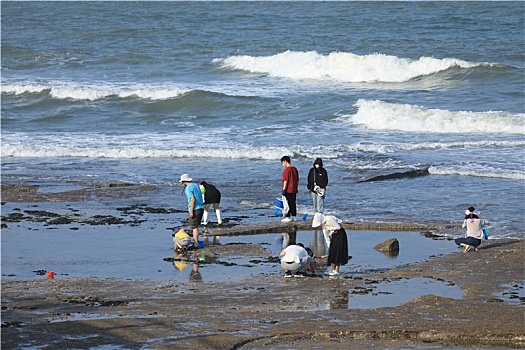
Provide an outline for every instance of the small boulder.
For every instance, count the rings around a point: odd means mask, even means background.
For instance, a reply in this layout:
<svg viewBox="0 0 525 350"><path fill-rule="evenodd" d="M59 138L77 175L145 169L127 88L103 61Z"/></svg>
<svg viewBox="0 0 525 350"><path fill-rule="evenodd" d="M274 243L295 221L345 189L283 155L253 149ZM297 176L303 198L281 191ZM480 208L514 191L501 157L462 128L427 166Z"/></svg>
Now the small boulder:
<svg viewBox="0 0 525 350"><path fill-rule="evenodd" d="M397 239L395 238L391 238L375 246L374 249L381 252L391 254L395 254L399 252L399 243Z"/></svg>

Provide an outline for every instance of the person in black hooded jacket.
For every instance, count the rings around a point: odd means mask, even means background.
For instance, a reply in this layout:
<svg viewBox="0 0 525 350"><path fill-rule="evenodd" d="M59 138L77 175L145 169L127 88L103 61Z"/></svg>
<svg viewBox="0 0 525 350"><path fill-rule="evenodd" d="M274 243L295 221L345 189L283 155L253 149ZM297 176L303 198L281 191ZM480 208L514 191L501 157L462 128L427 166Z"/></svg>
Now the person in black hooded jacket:
<svg viewBox="0 0 525 350"><path fill-rule="evenodd" d="M307 180L308 180L307 185L308 190L312 193L313 204L314 206L314 210L319 213L324 213L324 201L326 188L328 184L328 175L326 170L323 166L323 162L321 158L317 158L314 162L312 167L309 172Z"/></svg>

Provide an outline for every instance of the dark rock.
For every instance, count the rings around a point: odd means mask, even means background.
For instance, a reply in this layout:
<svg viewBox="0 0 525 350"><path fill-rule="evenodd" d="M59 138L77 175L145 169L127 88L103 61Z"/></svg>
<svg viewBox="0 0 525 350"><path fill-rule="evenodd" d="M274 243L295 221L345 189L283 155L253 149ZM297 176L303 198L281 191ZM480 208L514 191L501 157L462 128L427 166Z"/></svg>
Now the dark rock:
<svg viewBox="0 0 525 350"><path fill-rule="evenodd" d="M399 241L395 238L391 238L375 246L374 249L381 252L389 254L393 254L397 255L399 251Z"/></svg>

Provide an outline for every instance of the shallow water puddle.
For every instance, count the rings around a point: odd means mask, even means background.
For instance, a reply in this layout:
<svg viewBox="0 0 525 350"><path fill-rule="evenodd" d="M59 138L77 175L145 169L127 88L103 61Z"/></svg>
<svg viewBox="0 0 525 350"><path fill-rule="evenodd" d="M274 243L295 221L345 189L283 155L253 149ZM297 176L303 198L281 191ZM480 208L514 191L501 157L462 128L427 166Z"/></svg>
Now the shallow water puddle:
<svg viewBox="0 0 525 350"><path fill-rule="evenodd" d="M508 284L503 285L506 289L500 293L495 293L496 299L493 299L493 301L498 302L506 302L512 305L518 305L525 306L525 282L518 283Z"/></svg>
<svg viewBox="0 0 525 350"><path fill-rule="evenodd" d="M76 230L48 230L43 227L37 231L25 229L26 223L18 223L16 234L2 234L2 245L10 248L2 250L2 278L13 279L37 279L46 278L45 271L55 271L55 279L64 279L84 277L164 280L179 282L220 282L237 281L247 277L261 275L278 275L282 273L278 260L279 252L289 244L302 243L313 250L318 257L328 251L321 231L301 231L291 234L274 233L242 236L207 236L205 248L238 243L259 245L268 251L257 256L237 256L233 253L214 256L213 251L199 250L187 253L185 257L179 257L174 253L171 232L153 227L138 231L116 226L78 226ZM347 265L341 267L342 275L362 274L380 270L386 270L456 251L456 246L452 241L430 239L416 232L348 231L349 254L353 257ZM398 238L400 249L398 256L389 256L372 249L377 244L389 238ZM324 261L318 260L319 266L324 266ZM321 275L325 270L319 269Z"/></svg>
<svg viewBox="0 0 525 350"><path fill-rule="evenodd" d="M409 279L390 280L380 281L372 285L370 283L365 287L356 287L346 292L339 291L329 303L323 307L316 308L316 310L329 309L340 309L344 308L353 309L365 309L385 307L394 307L400 304L425 295L432 295L449 298L460 299L466 294L458 286L447 282L429 278L411 278Z"/></svg>

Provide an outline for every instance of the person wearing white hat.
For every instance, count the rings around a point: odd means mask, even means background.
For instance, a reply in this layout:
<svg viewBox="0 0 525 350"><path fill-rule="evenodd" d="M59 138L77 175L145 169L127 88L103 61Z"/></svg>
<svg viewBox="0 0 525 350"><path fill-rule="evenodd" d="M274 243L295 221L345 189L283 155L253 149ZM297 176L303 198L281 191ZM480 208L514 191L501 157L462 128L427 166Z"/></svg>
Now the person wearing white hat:
<svg viewBox="0 0 525 350"><path fill-rule="evenodd" d="M198 228L201 222L204 210L204 204L201 191L198 185L192 182L192 178L190 178L188 174L182 174L179 182L180 182L184 185L185 189L184 191L187 198L188 202L189 219L192 230L194 241L194 248L198 250L198 237L199 233Z"/></svg>
<svg viewBox="0 0 525 350"><path fill-rule="evenodd" d="M345 229L341 225L341 221L334 216L326 216L318 212L314 217L312 224L312 227L322 227L326 237L328 233L330 237L329 251L328 255L321 256L322 259L327 258L327 264L331 264L333 270L327 273L329 276L338 276L340 272L339 270L341 265L347 264L349 259L348 252L348 241Z"/></svg>
<svg viewBox="0 0 525 350"><path fill-rule="evenodd" d="M317 228L322 228L327 248L331 247L330 246L331 240L331 230L324 227L323 222L324 224L325 218L329 218L328 217L321 213L316 213L313 218L312 223L312 227ZM330 216L338 223L342 223L342 221L338 219L334 216Z"/></svg>

